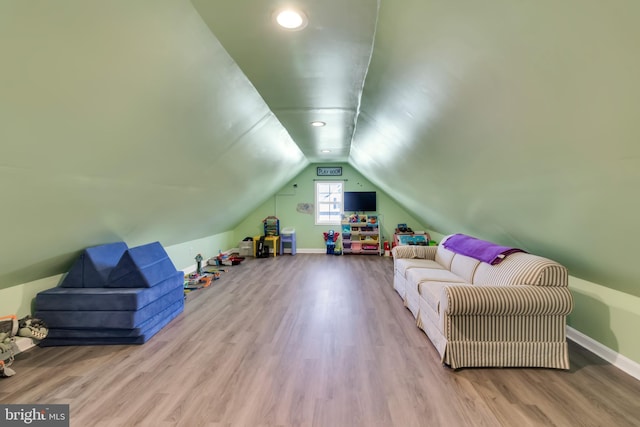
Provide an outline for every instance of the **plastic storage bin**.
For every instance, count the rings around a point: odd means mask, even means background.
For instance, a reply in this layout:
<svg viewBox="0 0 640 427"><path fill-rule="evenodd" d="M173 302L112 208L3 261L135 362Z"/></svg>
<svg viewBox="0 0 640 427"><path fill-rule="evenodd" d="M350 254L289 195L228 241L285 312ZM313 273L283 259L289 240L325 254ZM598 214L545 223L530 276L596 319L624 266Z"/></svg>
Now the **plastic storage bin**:
<svg viewBox="0 0 640 427"><path fill-rule="evenodd" d="M241 241L239 244L239 255L242 257L254 256L253 251L253 241Z"/></svg>

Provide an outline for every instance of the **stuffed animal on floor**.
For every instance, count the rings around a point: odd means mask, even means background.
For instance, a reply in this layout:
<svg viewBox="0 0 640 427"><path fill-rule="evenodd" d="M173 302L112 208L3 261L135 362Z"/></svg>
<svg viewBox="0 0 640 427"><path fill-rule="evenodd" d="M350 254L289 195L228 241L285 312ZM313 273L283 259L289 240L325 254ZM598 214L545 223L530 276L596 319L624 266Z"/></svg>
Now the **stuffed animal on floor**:
<svg viewBox="0 0 640 427"><path fill-rule="evenodd" d="M27 316L19 320L19 324L18 335L22 337L26 337L35 339L40 340L44 339L48 334L48 329L43 321L39 319L33 318L31 316Z"/></svg>

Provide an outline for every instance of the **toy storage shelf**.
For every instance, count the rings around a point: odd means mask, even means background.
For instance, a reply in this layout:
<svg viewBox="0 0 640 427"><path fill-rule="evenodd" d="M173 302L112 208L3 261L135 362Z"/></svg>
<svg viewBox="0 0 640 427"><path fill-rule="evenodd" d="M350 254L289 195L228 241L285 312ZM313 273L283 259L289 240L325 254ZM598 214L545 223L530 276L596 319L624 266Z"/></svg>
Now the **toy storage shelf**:
<svg viewBox="0 0 640 427"><path fill-rule="evenodd" d="M381 255L381 242L380 229L377 215L354 215L343 218L342 225L342 254L358 254Z"/></svg>

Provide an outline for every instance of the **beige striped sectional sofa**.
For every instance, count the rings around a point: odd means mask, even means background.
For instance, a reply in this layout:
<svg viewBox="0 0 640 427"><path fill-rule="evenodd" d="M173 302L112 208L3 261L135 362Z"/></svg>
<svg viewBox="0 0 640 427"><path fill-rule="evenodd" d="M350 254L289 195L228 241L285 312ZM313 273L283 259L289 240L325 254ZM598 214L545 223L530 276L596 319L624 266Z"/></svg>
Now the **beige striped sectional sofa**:
<svg viewBox="0 0 640 427"><path fill-rule="evenodd" d="M565 332L567 316L573 308L573 301L568 286L568 274L566 268L551 260L523 252L510 254L495 266L446 249L441 242L439 246L398 246L393 249L394 263L394 287L416 319L417 326L425 332L441 356L442 362L454 369L466 367L539 367L569 369L568 351Z"/></svg>

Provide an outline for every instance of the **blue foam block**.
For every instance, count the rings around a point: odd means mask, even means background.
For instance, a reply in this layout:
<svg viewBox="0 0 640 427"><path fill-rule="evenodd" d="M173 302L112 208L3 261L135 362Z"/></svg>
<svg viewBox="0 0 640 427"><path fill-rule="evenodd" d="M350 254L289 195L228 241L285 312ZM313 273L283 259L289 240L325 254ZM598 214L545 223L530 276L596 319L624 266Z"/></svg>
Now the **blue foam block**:
<svg viewBox="0 0 640 427"><path fill-rule="evenodd" d="M168 277L173 275L177 270L159 241L129 249L123 253L121 258L117 265L111 270L106 287L114 287L118 288L131 287L153 287Z"/></svg>
<svg viewBox="0 0 640 427"><path fill-rule="evenodd" d="M85 249L75 262L59 286L66 288L80 288L84 287L97 288L103 287L107 284L108 278L112 270L118 263L128 247L125 242L117 242L109 244L101 245Z"/></svg>
<svg viewBox="0 0 640 427"><path fill-rule="evenodd" d="M126 310L120 311L116 310L94 311L64 310L57 310L47 311L41 310L35 312L34 317L41 319L51 328L90 329L94 328L113 329L132 329L138 327L146 321L174 303L184 298L184 291L183 286L179 286L163 296L142 308L138 310Z"/></svg>
<svg viewBox="0 0 640 427"><path fill-rule="evenodd" d="M118 345L141 344L145 343L182 312L184 308L184 301L179 301L168 307L163 311L142 325L138 328L128 330L82 329L71 330L61 329L50 329L49 334L39 345L42 347L84 345Z"/></svg>
<svg viewBox="0 0 640 427"><path fill-rule="evenodd" d="M129 329L115 329L95 328L91 329L57 328L50 328L47 336L45 340L51 339L74 338L131 338L138 337L146 333L172 314L177 311L180 312L184 310L184 299L175 302L164 309L135 328Z"/></svg>
<svg viewBox="0 0 640 427"><path fill-rule="evenodd" d="M151 288L64 288L58 287L39 292L36 296L35 303L35 311L67 311L71 310L78 311L137 310L151 303L177 287L183 287L184 277L182 272L176 271L173 275Z"/></svg>

